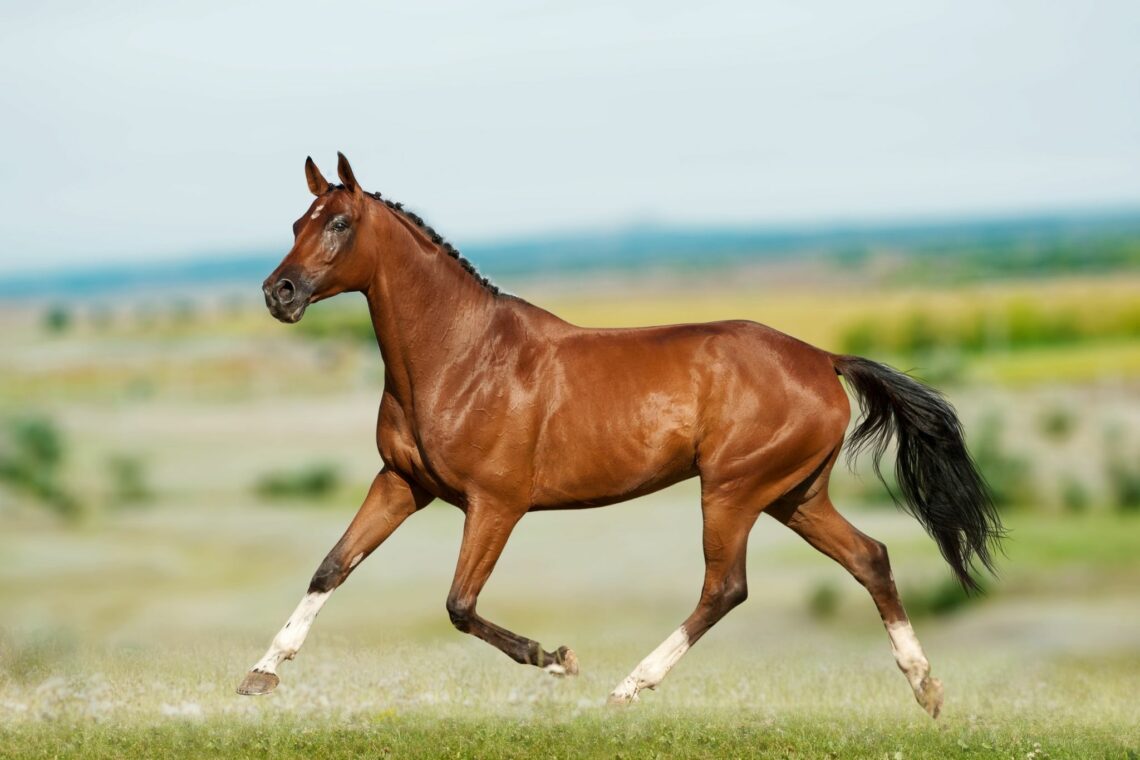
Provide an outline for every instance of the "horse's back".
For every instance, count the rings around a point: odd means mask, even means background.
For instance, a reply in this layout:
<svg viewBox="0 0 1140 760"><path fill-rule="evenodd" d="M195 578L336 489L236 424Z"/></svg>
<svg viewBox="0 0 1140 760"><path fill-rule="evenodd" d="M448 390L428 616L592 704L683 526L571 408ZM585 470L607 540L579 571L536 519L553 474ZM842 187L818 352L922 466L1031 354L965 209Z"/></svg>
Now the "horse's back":
<svg viewBox="0 0 1140 760"><path fill-rule="evenodd" d="M751 322L735 321L630 329L576 330L551 345L552 355L535 381L535 393L542 397L543 418L534 443L536 474L544 485L536 502L605 501L644 492L696 474L706 465L720 459L749 460L776 441L790 441L796 451L841 438L847 419L846 397L838 383L829 354L768 327Z"/></svg>

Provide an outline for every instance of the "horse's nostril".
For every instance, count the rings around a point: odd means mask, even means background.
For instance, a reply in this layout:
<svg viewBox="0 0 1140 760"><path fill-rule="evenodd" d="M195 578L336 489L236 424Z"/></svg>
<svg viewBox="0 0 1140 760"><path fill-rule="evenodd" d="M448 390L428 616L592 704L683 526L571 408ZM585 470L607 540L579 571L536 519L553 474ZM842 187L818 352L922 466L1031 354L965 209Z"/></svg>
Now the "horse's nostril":
<svg viewBox="0 0 1140 760"><path fill-rule="evenodd" d="M287 304L293 300L296 292L295 285L289 280L283 279L278 282L275 288L275 295L278 302L282 304Z"/></svg>

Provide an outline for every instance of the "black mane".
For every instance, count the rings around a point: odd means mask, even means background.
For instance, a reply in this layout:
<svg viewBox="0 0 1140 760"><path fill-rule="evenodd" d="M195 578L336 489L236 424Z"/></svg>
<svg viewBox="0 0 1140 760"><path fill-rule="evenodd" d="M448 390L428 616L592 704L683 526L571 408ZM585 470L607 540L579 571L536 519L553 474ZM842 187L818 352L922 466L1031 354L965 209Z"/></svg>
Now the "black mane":
<svg viewBox="0 0 1140 760"><path fill-rule="evenodd" d="M383 203L391 210L414 224L426 234L445 253L457 261L465 271L471 275L480 285L494 295L500 295L500 289L486 277L482 275L472 263L461 255L459 251L439 234L418 215L404 208L403 204L383 198L379 192L375 192L368 195Z"/></svg>

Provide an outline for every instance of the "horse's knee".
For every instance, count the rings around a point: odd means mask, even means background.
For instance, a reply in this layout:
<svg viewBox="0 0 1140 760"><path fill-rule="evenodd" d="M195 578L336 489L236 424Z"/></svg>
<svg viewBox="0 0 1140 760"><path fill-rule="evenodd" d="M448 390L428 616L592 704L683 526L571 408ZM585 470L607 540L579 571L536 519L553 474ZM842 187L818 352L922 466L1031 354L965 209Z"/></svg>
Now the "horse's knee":
<svg viewBox="0 0 1140 760"><path fill-rule="evenodd" d="M474 616L475 605L473 600L468 599L456 596L449 596L446 603L446 608L450 619L453 625L459 630L466 633L470 628L471 622Z"/></svg>
<svg viewBox="0 0 1140 760"><path fill-rule="evenodd" d="M308 589L310 593L326 593L331 591L343 582L345 575L343 564L339 551L335 548L324 559L312 578Z"/></svg>
<svg viewBox="0 0 1140 760"><path fill-rule="evenodd" d="M746 600L748 595L746 578L734 576L728 576L720 586L709 589L706 593L702 604L716 620Z"/></svg>

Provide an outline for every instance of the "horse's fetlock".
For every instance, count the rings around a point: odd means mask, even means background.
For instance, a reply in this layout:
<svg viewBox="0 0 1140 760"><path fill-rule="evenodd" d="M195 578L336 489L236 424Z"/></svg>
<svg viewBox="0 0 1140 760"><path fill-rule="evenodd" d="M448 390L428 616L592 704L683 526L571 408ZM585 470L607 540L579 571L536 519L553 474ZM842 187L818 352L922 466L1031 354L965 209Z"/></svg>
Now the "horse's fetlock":
<svg viewBox="0 0 1140 760"><path fill-rule="evenodd" d="M469 600L456 597L449 597L446 603L446 608L450 619L453 625L459 630L463 632L469 630L471 622L474 616L474 603Z"/></svg>

